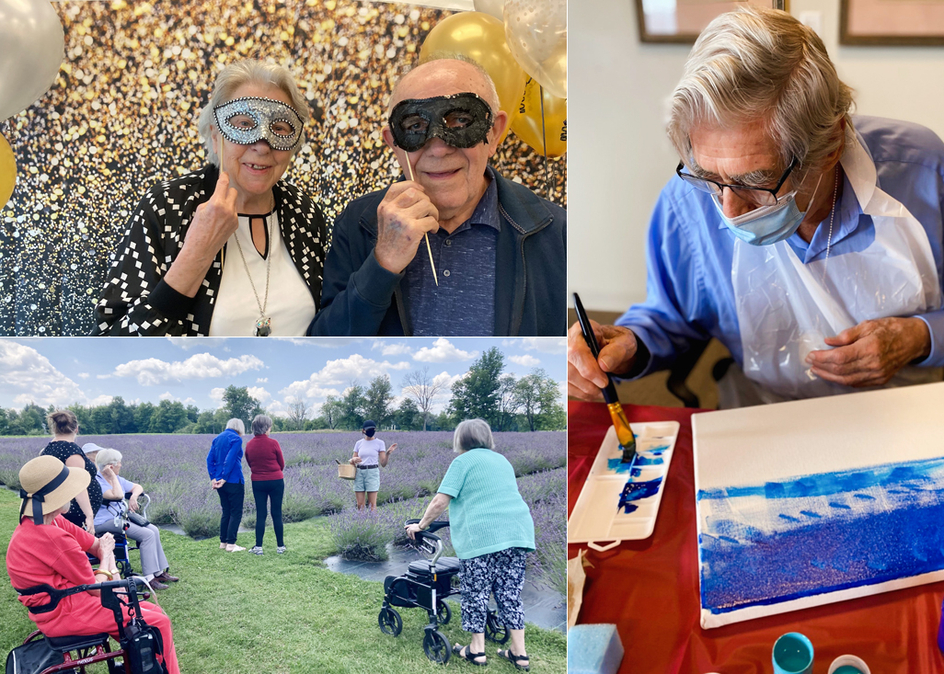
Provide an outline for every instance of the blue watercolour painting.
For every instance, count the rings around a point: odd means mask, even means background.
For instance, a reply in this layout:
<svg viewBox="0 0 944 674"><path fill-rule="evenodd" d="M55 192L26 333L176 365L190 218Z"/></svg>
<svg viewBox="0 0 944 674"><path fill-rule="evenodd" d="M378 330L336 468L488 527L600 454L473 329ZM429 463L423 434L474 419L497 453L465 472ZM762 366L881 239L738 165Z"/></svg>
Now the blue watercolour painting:
<svg viewBox="0 0 944 674"><path fill-rule="evenodd" d="M700 576L702 609L726 623L722 615L845 591L847 596L869 594L867 587L944 571L944 458L898 462L858 469L810 475L746 485L698 490ZM756 610L747 612L763 616L777 611Z"/></svg>

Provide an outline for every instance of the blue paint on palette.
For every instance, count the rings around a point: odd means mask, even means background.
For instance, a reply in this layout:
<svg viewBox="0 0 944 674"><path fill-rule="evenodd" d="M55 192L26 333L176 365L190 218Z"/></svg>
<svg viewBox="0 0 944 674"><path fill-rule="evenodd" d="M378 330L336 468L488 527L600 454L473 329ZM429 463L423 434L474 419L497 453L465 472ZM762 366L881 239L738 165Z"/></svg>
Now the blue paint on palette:
<svg viewBox="0 0 944 674"><path fill-rule="evenodd" d="M660 477L653 480L638 482L627 482L620 496L618 508L623 508L625 512L631 512L637 508L631 502L642 500L656 495L662 482L662 478ZM628 505L632 506L632 510L626 509Z"/></svg>
<svg viewBox="0 0 944 674"><path fill-rule="evenodd" d="M767 605L944 570L944 466L944 459L933 459L848 471L807 476L757 485L698 491L701 522L699 544L702 606L717 615L753 606Z"/></svg>
<svg viewBox="0 0 944 674"><path fill-rule="evenodd" d="M618 474L621 473L628 473L631 469L638 459L638 455L632 462L624 462L619 458L614 458L608 459L608 463L607 466L609 470Z"/></svg>

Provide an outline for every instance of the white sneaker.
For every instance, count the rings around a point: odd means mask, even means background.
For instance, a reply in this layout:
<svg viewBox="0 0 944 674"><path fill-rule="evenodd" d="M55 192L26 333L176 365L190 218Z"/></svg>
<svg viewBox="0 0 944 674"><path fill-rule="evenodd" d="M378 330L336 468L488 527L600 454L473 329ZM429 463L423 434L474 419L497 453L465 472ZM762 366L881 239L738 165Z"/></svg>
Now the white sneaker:
<svg viewBox="0 0 944 674"><path fill-rule="evenodd" d="M227 551L230 552L234 552L245 551L246 549L247 548L243 547L234 544L232 545L228 545L227 547Z"/></svg>
<svg viewBox="0 0 944 674"><path fill-rule="evenodd" d="M286 546L282 545L284 546L278 546L277 548L277 552L278 554L282 554L286 552Z"/></svg>
<svg viewBox="0 0 944 674"><path fill-rule="evenodd" d="M227 544L222 542L220 544L220 549L224 549L224 551L227 547Z"/></svg>
<svg viewBox="0 0 944 674"><path fill-rule="evenodd" d="M264 551L262 547L260 546L253 546L249 551L253 554L259 555L263 555Z"/></svg>

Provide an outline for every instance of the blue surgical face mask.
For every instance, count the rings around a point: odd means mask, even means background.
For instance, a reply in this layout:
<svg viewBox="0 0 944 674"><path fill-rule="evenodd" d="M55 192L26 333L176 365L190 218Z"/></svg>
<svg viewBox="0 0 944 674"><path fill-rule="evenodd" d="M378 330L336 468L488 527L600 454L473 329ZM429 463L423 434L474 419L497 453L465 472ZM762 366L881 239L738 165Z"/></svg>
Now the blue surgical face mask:
<svg viewBox="0 0 944 674"><path fill-rule="evenodd" d="M724 214L721 202L717 195L711 195L725 225L740 239L749 244L759 246L772 244L787 239L795 233L806 215L806 211L799 211L795 198L798 191L794 190L779 199L778 203L767 206L762 206L734 218L729 218ZM822 174L814 189L813 195L816 194Z"/></svg>

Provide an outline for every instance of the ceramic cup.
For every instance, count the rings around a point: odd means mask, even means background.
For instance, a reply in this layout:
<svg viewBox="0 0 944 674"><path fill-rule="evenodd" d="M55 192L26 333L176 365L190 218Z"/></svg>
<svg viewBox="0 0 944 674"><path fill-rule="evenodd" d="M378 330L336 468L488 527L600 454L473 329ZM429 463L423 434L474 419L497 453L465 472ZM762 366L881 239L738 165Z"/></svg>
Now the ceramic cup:
<svg viewBox="0 0 944 674"><path fill-rule="evenodd" d="M811 674L813 665L814 653L813 645L807 637L799 633L792 632L785 634L778 638L773 647L772 658L774 674Z"/></svg>
<svg viewBox="0 0 944 674"><path fill-rule="evenodd" d="M832 662L828 670L828 674L871 674L870 670L866 663L859 657L852 655L841 655Z"/></svg>

